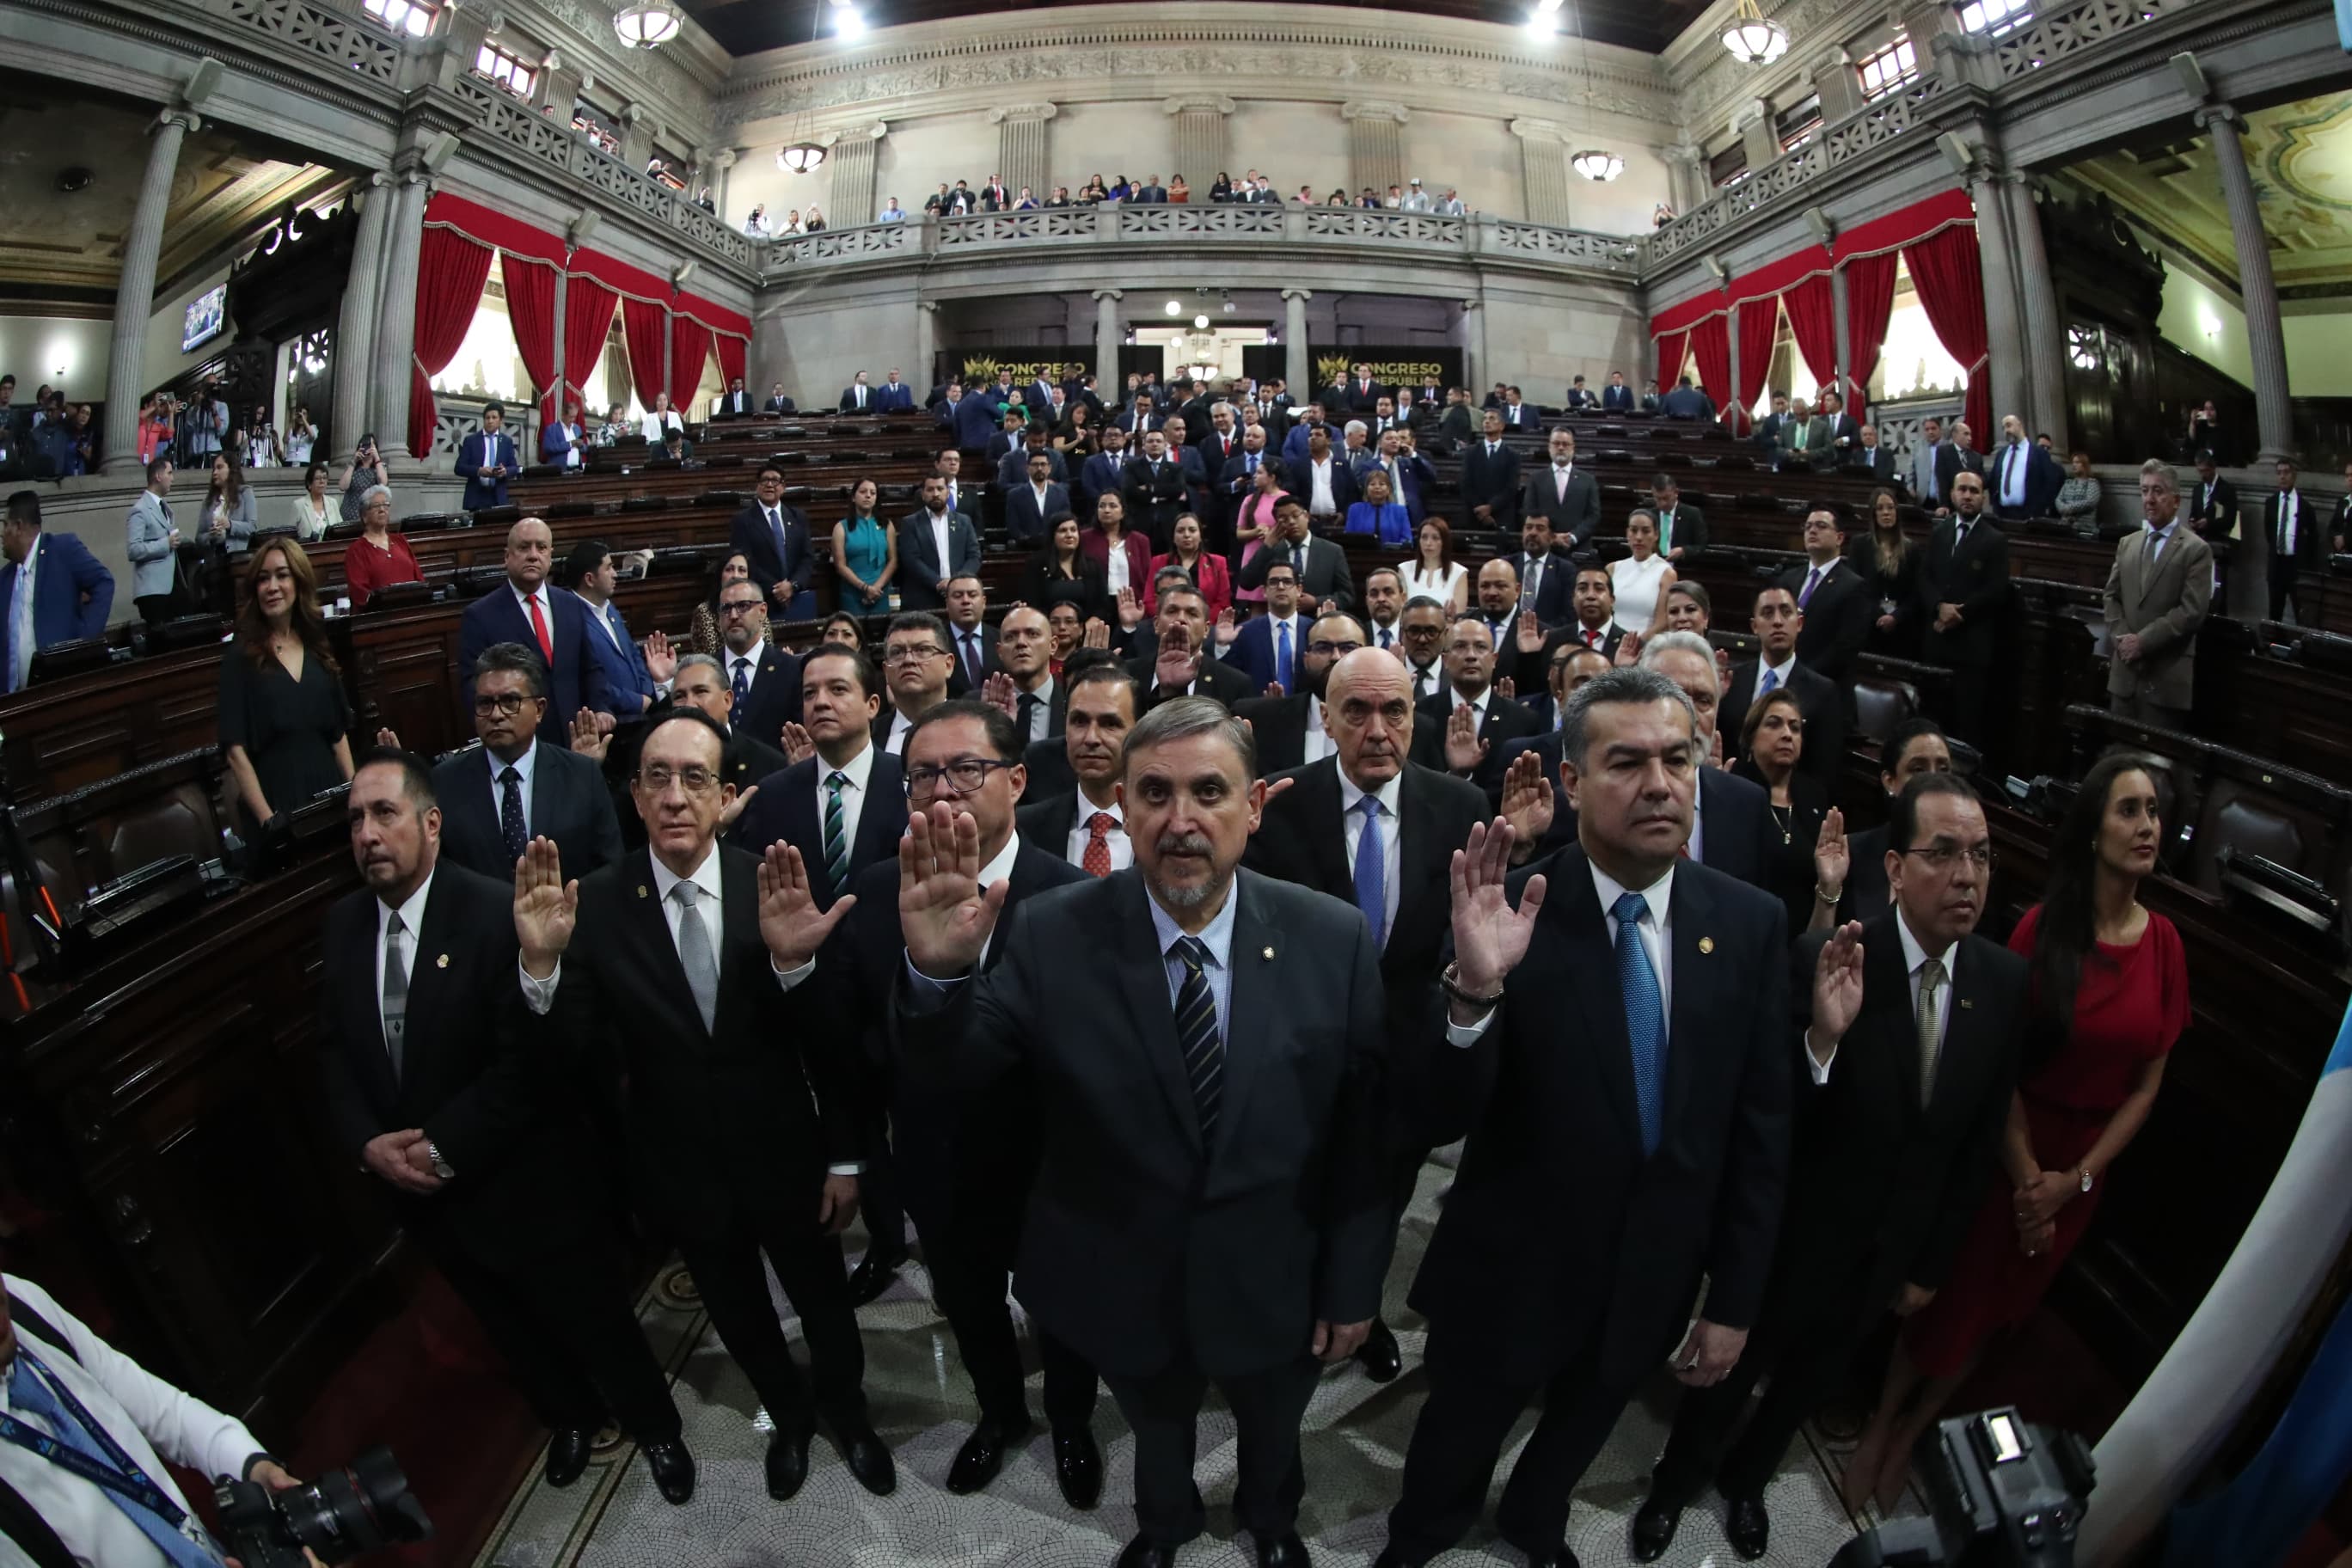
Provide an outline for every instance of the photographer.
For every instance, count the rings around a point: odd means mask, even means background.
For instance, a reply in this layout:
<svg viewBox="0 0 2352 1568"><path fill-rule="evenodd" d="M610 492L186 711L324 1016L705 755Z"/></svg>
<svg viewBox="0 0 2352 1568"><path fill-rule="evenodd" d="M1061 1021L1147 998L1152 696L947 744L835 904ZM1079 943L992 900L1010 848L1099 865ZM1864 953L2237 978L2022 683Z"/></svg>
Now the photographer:
<svg viewBox="0 0 2352 1568"><path fill-rule="evenodd" d="M352 461L346 468L338 482L341 494L341 518L345 523L362 521L366 495L373 487L389 487L389 466L380 454L375 436L370 432L362 437Z"/></svg>
<svg viewBox="0 0 2352 1568"><path fill-rule="evenodd" d="M216 376L206 376L181 417L179 444L183 458L182 467L208 467L210 458L223 451L231 429L230 409L219 395Z"/></svg>
<svg viewBox="0 0 2352 1568"><path fill-rule="evenodd" d="M0 1561L60 1568L89 1563L113 1568L202 1568L223 1559L166 1468L165 1460L212 1476L235 1476L282 1491L301 1484L267 1454L245 1426L161 1380L113 1349L30 1281L0 1274L0 1375L5 1375L5 1399L0 1399L0 1539L14 1547Z"/></svg>

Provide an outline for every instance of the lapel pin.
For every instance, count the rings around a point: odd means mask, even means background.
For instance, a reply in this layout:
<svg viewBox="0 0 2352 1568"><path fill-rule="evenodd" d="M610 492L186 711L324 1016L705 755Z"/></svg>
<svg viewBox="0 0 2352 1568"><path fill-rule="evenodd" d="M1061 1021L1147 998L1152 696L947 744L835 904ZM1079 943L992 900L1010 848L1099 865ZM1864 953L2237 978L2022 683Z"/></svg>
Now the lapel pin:
<svg viewBox="0 0 2352 1568"><path fill-rule="evenodd" d="M639 884L636 889L636 895L641 899L648 897L648 889L645 885Z"/></svg>
<svg viewBox="0 0 2352 1568"><path fill-rule="evenodd" d="M1273 961L1276 957L1276 949L1270 945L1263 949L1263 958L1267 961Z"/></svg>
<svg viewBox="0 0 2352 1568"><path fill-rule="evenodd" d="M1961 998L1959 1005L1965 1010L1972 1009L1973 1004L1971 998Z"/></svg>
<svg viewBox="0 0 2352 1568"><path fill-rule="evenodd" d="M1714 950L1714 943L1712 938L1703 936L1697 944L1699 952L1703 954L1711 954Z"/></svg>
<svg viewBox="0 0 2352 1568"><path fill-rule="evenodd" d="M445 952L438 955L436 967L446 970L449 963L449 955Z"/></svg>

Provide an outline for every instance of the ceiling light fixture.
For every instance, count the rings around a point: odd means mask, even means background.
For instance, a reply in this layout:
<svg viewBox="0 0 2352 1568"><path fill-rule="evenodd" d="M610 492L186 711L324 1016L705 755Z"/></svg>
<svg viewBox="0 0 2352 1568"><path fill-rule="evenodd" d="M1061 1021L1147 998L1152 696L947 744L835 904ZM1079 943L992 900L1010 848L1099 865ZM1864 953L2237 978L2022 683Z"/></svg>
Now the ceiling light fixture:
<svg viewBox="0 0 2352 1568"><path fill-rule="evenodd" d="M1193 317L1193 325L1196 330L1205 331L1210 326L1210 319L1205 313Z"/></svg>
<svg viewBox="0 0 2352 1568"><path fill-rule="evenodd" d="M1570 162L1578 173L1590 180L1603 183L1612 181L1622 172L1623 161L1612 153L1604 150L1590 149L1575 153Z"/></svg>
<svg viewBox="0 0 2352 1568"><path fill-rule="evenodd" d="M672 0L630 0L614 16L614 25L620 42L625 47L654 48L676 37L682 25L682 16Z"/></svg>
<svg viewBox="0 0 2352 1568"><path fill-rule="evenodd" d="M795 174L812 173L825 161L826 149L813 142L802 141L780 149L776 156L777 164L782 169Z"/></svg>
<svg viewBox="0 0 2352 1568"><path fill-rule="evenodd" d="M1165 313L1171 317L1179 316L1181 312L1181 306L1179 300L1171 300L1166 302L1165 309Z"/></svg>
<svg viewBox="0 0 2352 1568"><path fill-rule="evenodd" d="M862 37L866 30L866 24L860 12L852 5L836 3L832 11L833 28L837 37L850 39Z"/></svg>
<svg viewBox="0 0 2352 1568"><path fill-rule="evenodd" d="M1754 0L1738 0L1733 19L1721 35L1721 42L1735 58L1745 64L1769 64L1786 53L1790 42L1788 31L1779 21L1764 17Z"/></svg>

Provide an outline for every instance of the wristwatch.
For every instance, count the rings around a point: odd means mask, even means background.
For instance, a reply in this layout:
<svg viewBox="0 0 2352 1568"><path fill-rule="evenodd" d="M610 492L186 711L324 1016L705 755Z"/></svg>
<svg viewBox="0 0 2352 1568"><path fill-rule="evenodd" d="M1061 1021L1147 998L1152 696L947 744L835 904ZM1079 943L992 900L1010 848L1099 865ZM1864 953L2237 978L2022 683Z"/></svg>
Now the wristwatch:
<svg viewBox="0 0 2352 1568"><path fill-rule="evenodd" d="M436 1144L428 1139L425 1145L427 1154L436 1176L445 1181L455 1179L456 1173L443 1156Z"/></svg>
<svg viewBox="0 0 2352 1568"><path fill-rule="evenodd" d="M2094 1186L2094 1176L2087 1163L2078 1167L2080 1192L2084 1194L2090 1194Z"/></svg>

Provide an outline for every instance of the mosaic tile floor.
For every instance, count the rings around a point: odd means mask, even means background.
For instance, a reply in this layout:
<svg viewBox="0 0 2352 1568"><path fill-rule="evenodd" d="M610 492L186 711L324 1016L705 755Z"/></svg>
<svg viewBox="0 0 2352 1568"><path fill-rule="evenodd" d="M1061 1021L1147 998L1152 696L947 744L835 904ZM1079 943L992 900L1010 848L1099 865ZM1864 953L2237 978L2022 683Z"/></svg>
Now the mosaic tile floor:
<svg viewBox="0 0 2352 1568"><path fill-rule="evenodd" d="M886 1500L864 1492L821 1435L812 1450L809 1481L792 1503L775 1504L764 1493L765 1423L753 1394L673 1269L663 1274L640 1308L656 1351L670 1370L699 1474L696 1497L683 1509L666 1505L625 1442L601 1453L582 1482L558 1492L533 1479L511 1500L476 1568L1108 1568L1132 1532L1130 1439L1107 1393L1094 1422L1107 1466L1103 1501L1090 1515L1073 1514L1055 1489L1043 1426L983 1494L951 1497L942 1480L975 1413L954 1346L918 1261L903 1267L892 1291L861 1311L873 1418L897 1458L898 1489ZM1410 1428L1421 1405L1423 1324L1401 1301L1435 1221L1437 1200L1453 1173L1435 1162L1424 1170L1390 1278L1389 1318L1405 1352L1405 1375L1382 1388L1350 1366L1327 1373L1305 1420L1308 1489L1300 1527L1320 1568L1364 1568L1380 1551ZM1570 1539L1586 1568L1629 1564L1628 1526L1671 1418L1677 1386L1665 1375L1630 1407L1578 1492ZM1810 1431L1766 1493L1774 1525L1769 1564L1820 1568L1855 1531L1834 1494L1835 1448ZM1197 1479L1210 1504L1210 1532L1181 1554L1186 1568L1246 1568L1255 1562L1247 1535L1236 1535L1230 1506L1234 1473L1233 1423L1213 1398L1202 1418ZM1735 1563L1715 1500L1686 1511L1668 1563L1688 1568ZM1485 1525L1434 1568L1519 1563ZM1495 1479L1496 1496L1534 1418L1524 1416ZM779 1291L778 1306L797 1342L797 1328Z"/></svg>

